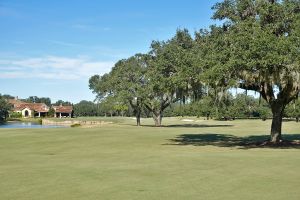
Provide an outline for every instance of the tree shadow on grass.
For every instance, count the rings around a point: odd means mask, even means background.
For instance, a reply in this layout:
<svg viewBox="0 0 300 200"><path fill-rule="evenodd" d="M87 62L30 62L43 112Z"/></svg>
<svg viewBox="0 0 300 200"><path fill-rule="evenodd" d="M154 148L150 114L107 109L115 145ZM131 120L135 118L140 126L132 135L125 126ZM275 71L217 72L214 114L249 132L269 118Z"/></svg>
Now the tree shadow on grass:
<svg viewBox="0 0 300 200"><path fill-rule="evenodd" d="M205 146L229 147L234 147L242 149L261 148L273 148L288 149L292 148L296 149L300 149L300 134L284 134L283 137L284 141L279 144L275 145L268 142L270 136L266 135L254 135L250 136L242 137L226 134L220 134L208 133L206 134L183 134L178 136L174 139L170 139L171 143L165 144L166 145L182 145Z"/></svg>
<svg viewBox="0 0 300 200"><path fill-rule="evenodd" d="M200 124L177 124L173 125L167 125L163 127L175 127L190 128L207 128L222 127L233 127L233 125L225 125L219 124L221 125L216 125Z"/></svg>
<svg viewBox="0 0 300 200"><path fill-rule="evenodd" d="M233 127L233 125L216 125L200 124L176 124L172 125L162 125L159 127L166 128L209 128L226 127ZM140 125L143 127L157 127L154 125ZM133 125L131 126L135 126L137 125Z"/></svg>

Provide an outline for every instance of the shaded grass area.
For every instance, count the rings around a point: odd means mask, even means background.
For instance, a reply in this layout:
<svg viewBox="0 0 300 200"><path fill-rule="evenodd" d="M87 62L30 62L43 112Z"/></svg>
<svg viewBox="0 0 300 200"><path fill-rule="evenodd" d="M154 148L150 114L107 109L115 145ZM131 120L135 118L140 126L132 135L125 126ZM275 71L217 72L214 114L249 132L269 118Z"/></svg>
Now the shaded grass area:
<svg viewBox="0 0 300 200"><path fill-rule="evenodd" d="M97 128L18 129L0 130L0 199L35 200L46 199L123 199L206 199L210 200L229 199L258 199L263 200L272 199L277 200L281 199L298 200L300 196L300 173L298 172L300 164L300 151L296 148L283 149L279 148L253 148L241 149L236 145L214 145L214 143L241 140L245 138L263 140L268 137L270 121L264 122L255 120L227 122L201 121L188 123L173 118L164 120L165 127L158 128L150 126L153 121L144 118L145 127L133 127L134 120L126 119L122 125ZM284 124L284 136L298 140L300 127L298 123L288 122ZM162 145L177 143L169 140L176 139L191 142L184 145Z"/></svg>
<svg viewBox="0 0 300 200"><path fill-rule="evenodd" d="M216 124L174 124L176 125L172 124L174 125L168 125L163 127L174 127L189 128L206 128L221 127L231 127L234 125L219 124L220 125Z"/></svg>
<svg viewBox="0 0 300 200"><path fill-rule="evenodd" d="M284 141L279 144L272 144L268 142L270 136L264 135L255 135L243 137L239 137L234 135L226 134L203 133L205 134L185 134L178 136L174 139L170 139L171 143L167 143L170 145L185 145L204 146L211 145L219 147L236 147L245 149L254 148L295 148L300 149L300 134L288 134L284 135Z"/></svg>

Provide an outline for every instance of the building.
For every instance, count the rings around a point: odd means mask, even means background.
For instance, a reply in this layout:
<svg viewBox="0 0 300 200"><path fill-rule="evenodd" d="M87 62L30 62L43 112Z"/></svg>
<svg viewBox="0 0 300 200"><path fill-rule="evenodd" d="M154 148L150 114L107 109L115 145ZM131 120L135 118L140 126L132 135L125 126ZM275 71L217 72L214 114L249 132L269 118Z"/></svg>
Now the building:
<svg viewBox="0 0 300 200"><path fill-rule="evenodd" d="M47 117L49 114L50 107L48 106L44 103L28 103L20 100L16 97L15 99L9 99L8 102L13 105L13 107L12 112L21 113L23 118L38 117ZM60 118L65 117L72 117L73 115L73 107L71 106L65 106L59 105L61 106L52 106L52 107L54 111L54 116L49 116L52 117L56 117Z"/></svg>
<svg viewBox="0 0 300 200"><path fill-rule="evenodd" d="M9 99L8 102L13 105L13 109L12 110L13 112L22 113L22 117L28 118L29 117L46 117L49 111L49 107L44 103L29 103L21 101L22 100L14 99Z"/></svg>
<svg viewBox="0 0 300 200"><path fill-rule="evenodd" d="M60 117L58 118L67 117L72 117L73 115L73 107L71 106L63 106L62 104L58 106L52 106L53 110L54 108L55 113L54 117Z"/></svg>

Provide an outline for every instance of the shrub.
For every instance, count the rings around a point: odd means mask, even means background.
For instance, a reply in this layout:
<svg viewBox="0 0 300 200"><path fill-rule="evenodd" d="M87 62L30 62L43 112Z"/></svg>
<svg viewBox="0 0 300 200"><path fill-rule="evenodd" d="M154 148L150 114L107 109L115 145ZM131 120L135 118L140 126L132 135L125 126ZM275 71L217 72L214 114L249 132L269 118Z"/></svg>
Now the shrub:
<svg viewBox="0 0 300 200"><path fill-rule="evenodd" d="M10 118L21 118L22 117L22 113L17 112L13 112L10 114Z"/></svg>
<svg viewBox="0 0 300 200"><path fill-rule="evenodd" d="M73 124L69 127L75 128L76 127L80 127L82 125L77 123L75 124Z"/></svg>

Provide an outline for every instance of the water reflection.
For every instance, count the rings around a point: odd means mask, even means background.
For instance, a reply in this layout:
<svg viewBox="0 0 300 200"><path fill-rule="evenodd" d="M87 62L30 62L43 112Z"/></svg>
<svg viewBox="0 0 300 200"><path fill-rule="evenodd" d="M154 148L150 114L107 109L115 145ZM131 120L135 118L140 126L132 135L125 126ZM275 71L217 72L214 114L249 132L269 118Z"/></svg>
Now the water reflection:
<svg viewBox="0 0 300 200"><path fill-rule="evenodd" d="M64 126L50 125L42 125L38 123L34 122L7 122L3 124L0 124L0 128L61 128Z"/></svg>

